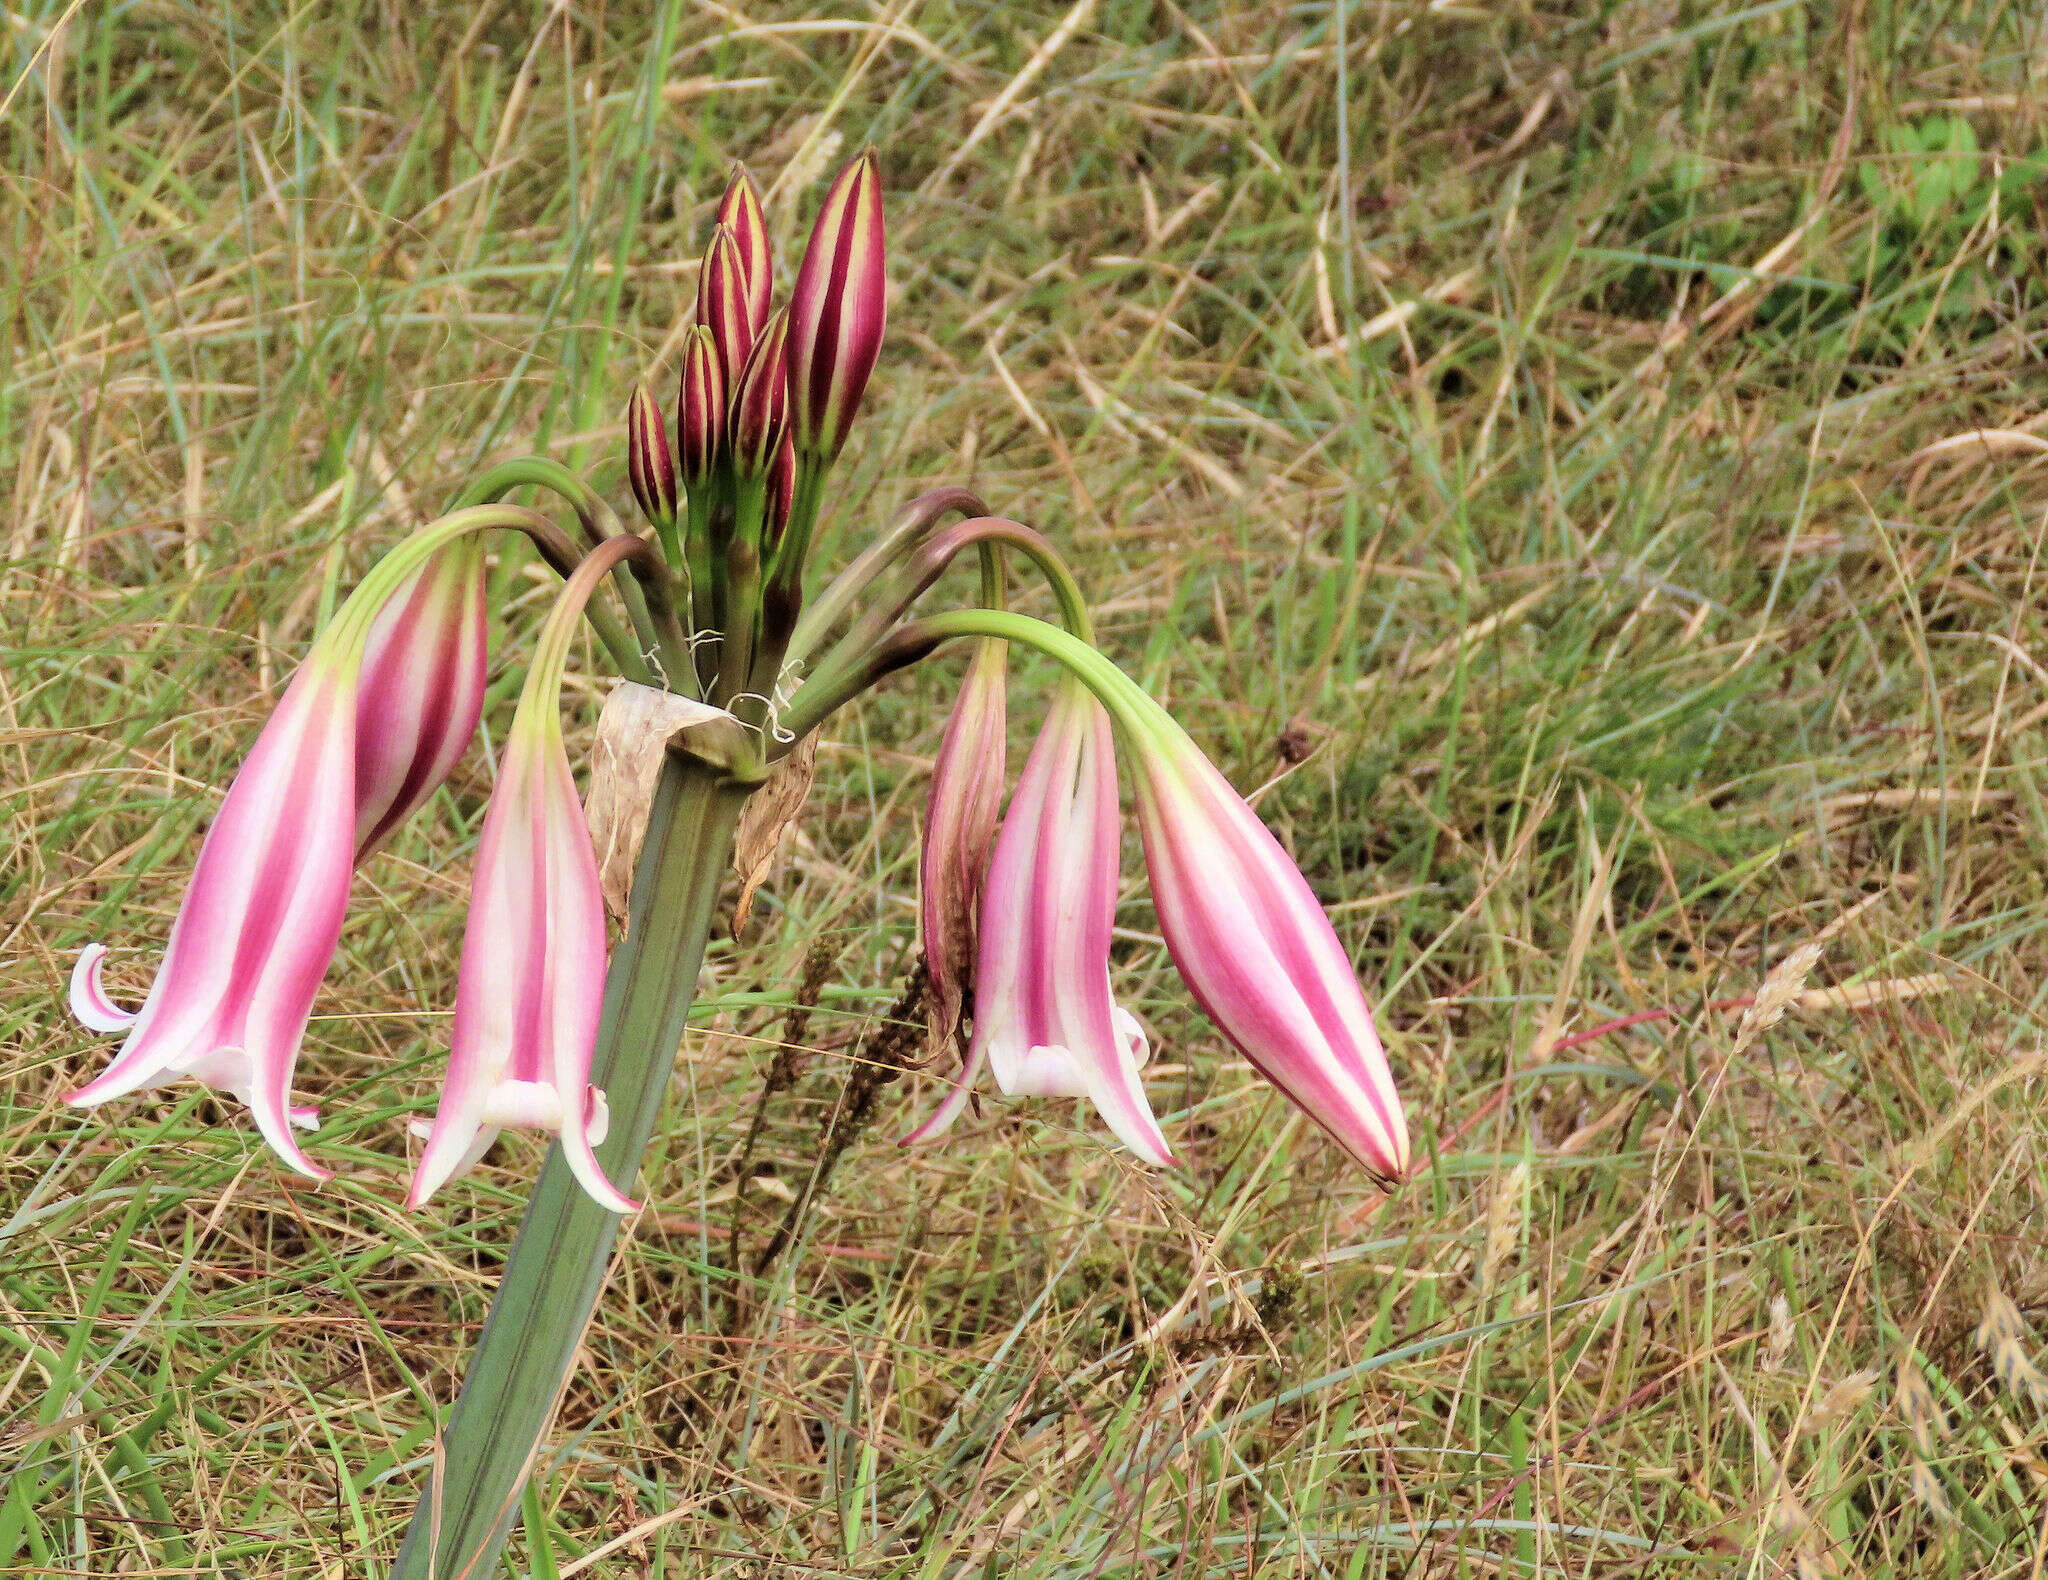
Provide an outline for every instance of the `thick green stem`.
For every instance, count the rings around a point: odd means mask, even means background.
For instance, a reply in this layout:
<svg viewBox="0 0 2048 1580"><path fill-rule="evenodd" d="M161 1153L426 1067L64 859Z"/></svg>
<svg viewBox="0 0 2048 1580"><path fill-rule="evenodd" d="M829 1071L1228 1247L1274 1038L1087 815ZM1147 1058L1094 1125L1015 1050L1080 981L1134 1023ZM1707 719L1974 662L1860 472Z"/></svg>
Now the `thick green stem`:
<svg viewBox="0 0 2048 1580"><path fill-rule="evenodd" d="M423 1494L391 1575L401 1580L495 1580L499 1556L516 1522L520 1498L604 1280L620 1220L582 1192L556 1145L547 1157L443 1440L440 1461ZM608 1094L611 1131L597 1154L607 1176L630 1189L663 1100L695 991L715 903L731 861L734 827L750 788L696 761L670 756L660 777L635 878L627 936L613 956L591 1079Z"/></svg>

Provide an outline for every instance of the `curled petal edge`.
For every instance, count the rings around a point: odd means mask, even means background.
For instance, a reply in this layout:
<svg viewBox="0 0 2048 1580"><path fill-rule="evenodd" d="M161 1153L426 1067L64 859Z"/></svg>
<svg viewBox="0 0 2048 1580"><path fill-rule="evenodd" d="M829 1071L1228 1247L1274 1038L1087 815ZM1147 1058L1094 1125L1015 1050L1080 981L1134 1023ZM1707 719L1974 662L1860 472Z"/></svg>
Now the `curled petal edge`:
<svg viewBox="0 0 2048 1580"><path fill-rule="evenodd" d="M71 973L68 996L69 1009L74 1018L90 1030L104 1034L127 1030L137 1017L136 1013L121 1010L105 992L100 975L108 951L104 944L92 943L81 952Z"/></svg>

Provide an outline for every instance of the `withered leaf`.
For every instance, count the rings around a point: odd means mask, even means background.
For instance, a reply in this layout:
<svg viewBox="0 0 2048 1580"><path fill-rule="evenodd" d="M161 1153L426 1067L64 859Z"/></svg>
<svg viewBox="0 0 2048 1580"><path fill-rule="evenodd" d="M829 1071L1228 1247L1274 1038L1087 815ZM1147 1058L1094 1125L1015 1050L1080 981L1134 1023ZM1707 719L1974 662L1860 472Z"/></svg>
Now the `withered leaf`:
<svg viewBox="0 0 2048 1580"><path fill-rule="evenodd" d="M802 738L771 770L765 783L750 799L741 814L735 834L735 866L742 884L734 915L735 933L745 926L755 893L770 873L782 843L808 796L814 776L817 736L815 730Z"/></svg>
<svg viewBox="0 0 2048 1580"><path fill-rule="evenodd" d="M593 748L587 814L599 867L601 887L608 911L622 921L628 916L632 882L665 749L677 734L694 726L730 717L723 710L679 695L630 682L620 682L608 696L600 714Z"/></svg>

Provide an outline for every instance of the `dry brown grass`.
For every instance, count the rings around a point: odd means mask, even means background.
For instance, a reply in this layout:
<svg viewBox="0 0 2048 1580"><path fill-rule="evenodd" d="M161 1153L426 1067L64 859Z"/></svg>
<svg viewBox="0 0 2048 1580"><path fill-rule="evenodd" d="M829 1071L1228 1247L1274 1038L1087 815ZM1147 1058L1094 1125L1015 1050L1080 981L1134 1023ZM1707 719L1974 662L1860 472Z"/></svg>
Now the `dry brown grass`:
<svg viewBox="0 0 2048 1580"><path fill-rule="evenodd" d="M410 6L78 8L12 15L0 386L7 862L0 892L0 1453L19 1461L0 1513L5 1573L373 1574L395 1545L539 1154L516 1140L424 1218L402 1213L406 1116L431 1103L487 757L370 868L301 1071L336 1181L311 1192L273 1168L237 1116L188 1087L81 1118L59 1096L105 1053L60 1013L73 952L107 936L122 990L144 986L206 815L337 586L489 458L539 449L595 468L624 496L617 421L634 376L668 381L704 220L731 155L754 162L787 247L837 139L880 143L891 190L895 329L832 522L840 555L917 486L960 477L1073 549L1116 655L1166 698L1285 836L1330 904L1382 1009L1426 1163L1385 1201L1223 1050L1171 975L1132 858L1118 986L1158 1033L1154 1094L1186 1169L1149 1175L1063 1105L989 1103L938 1152L895 1148L935 1083L894 1082L761 1276L732 1274L729 1225L757 1252L805 1185L858 1059L901 989L913 940L914 833L948 675L917 674L842 717L795 848L743 936L714 942L706 1012L542 1481L548 1549L514 1548L533 1573L1166 1576L1672 1572L2038 1574L2044 1563L2042 1050L2047 459L2038 16L2012 5L1353 7L1248 8L1084 4L1071 11L931 4L852 12ZM547 579L508 562L503 700ZM731 1169L776 1059L783 1061L736 1208ZM822 1000L790 1040L790 1002L822 946ZM1908 141L1954 116L1980 151Z"/></svg>

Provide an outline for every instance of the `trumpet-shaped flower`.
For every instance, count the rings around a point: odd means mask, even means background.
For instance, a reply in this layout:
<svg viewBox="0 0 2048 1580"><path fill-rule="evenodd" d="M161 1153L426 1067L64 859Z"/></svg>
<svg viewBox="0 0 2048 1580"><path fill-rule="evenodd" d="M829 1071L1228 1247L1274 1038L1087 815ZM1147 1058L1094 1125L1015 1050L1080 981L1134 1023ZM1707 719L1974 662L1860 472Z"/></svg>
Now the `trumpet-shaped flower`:
<svg viewBox="0 0 2048 1580"><path fill-rule="evenodd" d="M139 1012L129 1018L108 1000L98 981L103 950L96 946L82 954L73 975L72 1006L92 1030L127 1030L123 1045L102 1075L68 1095L73 1104L92 1106L189 1076L234 1094L248 1106L265 1140L295 1171L318 1181L329 1176L301 1152L290 1127L312 1123L311 1111L289 1106L290 1080L317 991L336 947L345 913L356 842L355 774L359 646L323 641L303 663L231 786L206 836L158 973Z"/></svg>
<svg viewBox="0 0 2048 1580"><path fill-rule="evenodd" d="M874 151L869 148L839 173L823 204L792 287L788 357L791 419L797 451L807 464L829 465L843 447L860 399L877 360L886 322L886 251L879 175Z"/></svg>
<svg viewBox="0 0 2048 1580"><path fill-rule="evenodd" d="M413 1127L427 1138L407 1203L416 1209L447 1181L474 1166L505 1126L556 1132L571 1171L593 1199L614 1212L633 1211L638 1204L610 1183L593 1153L609 1128L605 1097L589 1080L603 1000L607 948L605 911L592 841L566 755L558 712L562 674L583 603L633 540L615 539L586 558L562 594L540 637L501 761L500 775L480 836L458 980L452 1047L446 1083L432 1123Z"/></svg>
<svg viewBox="0 0 2048 1580"><path fill-rule="evenodd" d="M921 934L929 981L929 1024L934 1047L952 1040L959 1026L976 954L978 916L1004 789L1006 765L1006 643L987 641L977 644L933 765L920 867Z"/></svg>
<svg viewBox="0 0 2048 1580"><path fill-rule="evenodd" d="M473 537L460 540L438 553L386 603L371 631L358 686L355 739L356 832L358 860L379 845L445 781L477 732L489 677L485 555L480 540Z"/></svg>
<svg viewBox="0 0 2048 1580"><path fill-rule="evenodd" d="M1108 952L1116 897L1120 832L1113 747L1108 715L1086 690L1071 680L1064 685L1019 780L990 861L979 925L973 1032L967 1063L947 1100L907 1141L933 1138L952 1125L984 1063L1007 1095L1087 1096L1116 1135L1145 1161L1163 1166L1174 1161L1143 1091L1140 1072L1148 1050L1141 1026L1112 1002Z"/></svg>
<svg viewBox="0 0 2048 1580"><path fill-rule="evenodd" d="M1376 1179L1391 1186L1407 1174L1409 1147L1402 1107L1372 1018L1349 958L1300 871L1254 812L1176 725L1159 714L1154 728L1128 733L1138 815L1159 923L1177 968L1205 1012L1260 1072L1329 1133Z"/></svg>

